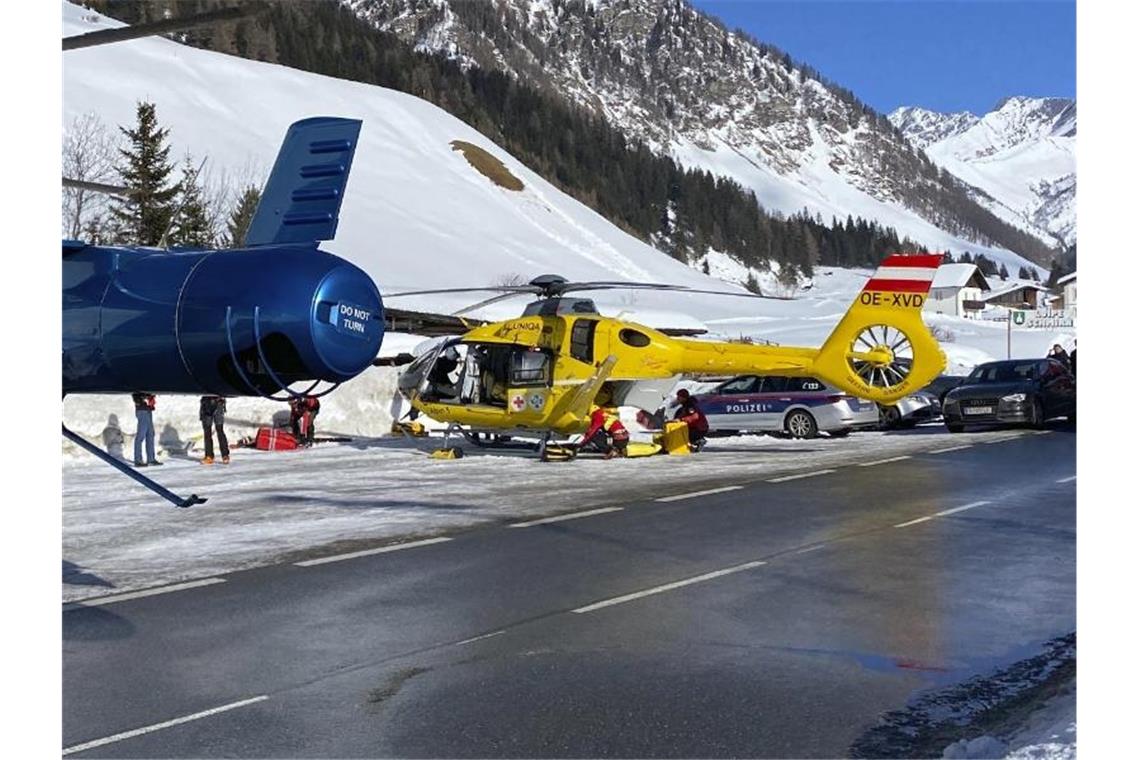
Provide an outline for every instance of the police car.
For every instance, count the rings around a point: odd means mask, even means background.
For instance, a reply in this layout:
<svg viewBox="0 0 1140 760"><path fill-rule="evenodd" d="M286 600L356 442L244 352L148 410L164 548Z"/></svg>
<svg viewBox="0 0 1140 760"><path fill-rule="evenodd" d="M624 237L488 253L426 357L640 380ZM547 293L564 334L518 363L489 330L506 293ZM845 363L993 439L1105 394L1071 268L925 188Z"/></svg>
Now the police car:
<svg viewBox="0 0 1140 760"><path fill-rule="evenodd" d="M710 431L723 433L748 431L757 432L784 433L796 438L812 438L822 431L838 438L856 429L878 427L879 411L876 403L850 396L811 377L796 377L744 375L722 382L710 390L693 394L710 425ZM673 408L666 411L671 418Z"/></svg>

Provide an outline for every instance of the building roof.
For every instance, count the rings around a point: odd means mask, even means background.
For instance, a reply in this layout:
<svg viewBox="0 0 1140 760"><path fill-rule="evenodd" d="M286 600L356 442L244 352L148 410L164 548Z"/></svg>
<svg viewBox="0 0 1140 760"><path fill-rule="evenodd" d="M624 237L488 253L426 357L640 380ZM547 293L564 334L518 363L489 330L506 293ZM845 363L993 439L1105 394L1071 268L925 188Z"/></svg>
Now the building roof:
<svg viewBox="0 0 1140 760"><path fill-rule="evenodd" d="M988 301L1024 289L1034 289L1040 292L1048 293L1052 292L1048 288L1037 284L1021 282L992 292L982 296L982 301Z"/></svg>
<svg viewBox="0 0 1140 760"><path fill-rule="evenodd" d="M971 285L985 291L991 289L985 278L975 264L969 263L952 263L939 266L932 284L931 288L961 288Z"/></svg>
<svg viewBox="0 0 1140 760"><path fill-rule="evenodd" d="M1077 272L1075 271L1071 273L1060 278L1056 282L1057 285L1063 285L1068 282L1075 280L1077 276Z"/></svg>

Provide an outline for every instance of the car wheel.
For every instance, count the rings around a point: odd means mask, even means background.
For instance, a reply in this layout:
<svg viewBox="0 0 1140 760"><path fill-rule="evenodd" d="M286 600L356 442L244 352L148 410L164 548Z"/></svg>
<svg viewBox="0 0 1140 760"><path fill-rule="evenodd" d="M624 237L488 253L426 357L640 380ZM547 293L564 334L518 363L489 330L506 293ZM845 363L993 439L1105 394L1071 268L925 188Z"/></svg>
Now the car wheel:
<svg viewBox="0 0 1140 760"><path fill-rule="evenodd" d="M960 424L947 423L946 426L950 433L960 433L964 431L964 425Z"/></svg>
<svg viewBox="0 0 1140 760"><path fill-rule="evenodd" d="M790 413L785 420L785 429L793 438L802 439L813 438L817 436L818 432L818 426L813 416L808 412L801 410L797 410Z"/></svg>
<svg viewBox="0 0 1140 760"><path fill-rule="evenodd" d="M893 429L900 426L901 418L901 412L897 406L884 407L880 405L879 413L880 428L886 430Z"/></svg>
<svg viewBox="0 0 1140 760"><path fill-rule="evenodd" d="M1042 405L1039 399L1034 398L1029 423L1030 427L1037 429L1043 428L1045 420Z"/></svg>

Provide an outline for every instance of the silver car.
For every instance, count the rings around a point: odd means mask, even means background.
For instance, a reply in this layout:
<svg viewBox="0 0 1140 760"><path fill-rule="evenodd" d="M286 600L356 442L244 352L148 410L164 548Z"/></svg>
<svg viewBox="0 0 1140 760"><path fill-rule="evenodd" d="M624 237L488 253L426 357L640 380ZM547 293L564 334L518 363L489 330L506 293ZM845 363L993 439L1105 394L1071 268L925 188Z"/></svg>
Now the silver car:
<svg viewBox="0 0 1140 760"><path fill-rule="evenodd" d="M755 431L787 434L795 438L812 438L822 431L839 438L854 429L875 428L879 425L878 406L873 402L856 398L811 377L798 377L743 375L724 381L711 390L695 395L698 405L708 420L710 431L721 432Z"/></svg>

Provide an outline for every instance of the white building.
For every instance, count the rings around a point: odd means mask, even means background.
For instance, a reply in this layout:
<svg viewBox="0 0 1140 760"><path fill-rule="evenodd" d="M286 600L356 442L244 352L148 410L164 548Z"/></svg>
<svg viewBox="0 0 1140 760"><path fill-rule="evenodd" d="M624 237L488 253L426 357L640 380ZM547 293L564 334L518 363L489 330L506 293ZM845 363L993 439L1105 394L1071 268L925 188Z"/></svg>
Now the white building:
<svg viewBox="0 0 1140 760"><path fill-rule="evenodd" d="M937 271L924 307L926 311L957 316L967 316L971 310L965 306L981 302L984 293L990 290L988 282L977 266L971 263L954 263L941 265Z"/></svg>
<svg viewBox="0 0 1140 760"><path fill-rule="evenodd" d="M1067 312L1068 316L1075 318L1077 309L1077 274L1074 270L1074 272L1058 279L1056 285L1062 288L1061 303L1061 307Z"/></svg>

